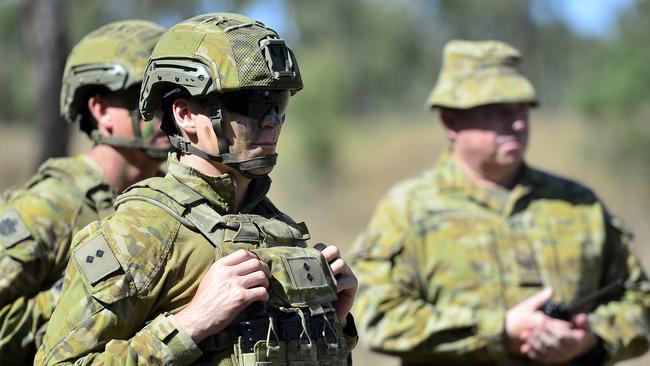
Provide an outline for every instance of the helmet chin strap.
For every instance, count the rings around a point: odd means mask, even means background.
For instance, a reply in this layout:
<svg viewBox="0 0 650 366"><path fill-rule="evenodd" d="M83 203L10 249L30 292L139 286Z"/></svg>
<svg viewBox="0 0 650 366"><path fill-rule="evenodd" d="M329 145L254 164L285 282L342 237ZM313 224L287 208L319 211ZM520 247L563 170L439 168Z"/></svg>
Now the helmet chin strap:
<svg viewBox="0 0 650 366"><path fill-rule="evenodd" d="M172 146L176 149L184 153L198 156L204 159L224 164L229 166L241 173L245 177L252 179L260 178L268 174L256 174L252 171L263 168L267 168L275 166L277 159L277 154L273 154L244 160L237 160L230 150L229 144L223 132L222 121L221 104L217 95L207 95L207 103L208 115L216 135L219 151L229 151L218 155L210 154L192 145L190 141L178 135L173 136L169 136Z"/></svg>
<svg viewBox="0 0 650 366"><path fill-rule="evenodd" d="M144 151L147 156L156 160L164 160L171 149L167 147L160 148L151 146L143 141L139 125L140 114L138 109L129 111L131 112L129 113L134 133L134 139L129 139L119 138L102 135L100 131L96 129L92 131L90 137L95 144L103 144L118 147L137 149Z"/></svg>

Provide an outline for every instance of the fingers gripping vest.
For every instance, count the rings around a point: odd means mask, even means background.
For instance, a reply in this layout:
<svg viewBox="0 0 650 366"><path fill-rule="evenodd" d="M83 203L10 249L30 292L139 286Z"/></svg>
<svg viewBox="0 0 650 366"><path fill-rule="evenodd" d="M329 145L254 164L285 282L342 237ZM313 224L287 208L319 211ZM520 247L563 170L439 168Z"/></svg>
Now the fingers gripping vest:
<svg viewBox="0 0 650 366"><path fill-rule="evenodd" d="M337 300L336 281L327 262L319 251L307 247L305 241L310 238L304 224L295 224L251 214L221 215L212 208L204 198L187 186L169 179L152 178L132 186L116 200L115 207L131 199L148 202L164 210L185 226L200 233L224 256L241 249L249 250L269 265L272 275L269 287L270 300L263 304L257 303L250 306L223 332L214 337L215 342L228 343L232 351L228 364L243 366L255 365L347 365L348 348L332 304Z"/></svg>

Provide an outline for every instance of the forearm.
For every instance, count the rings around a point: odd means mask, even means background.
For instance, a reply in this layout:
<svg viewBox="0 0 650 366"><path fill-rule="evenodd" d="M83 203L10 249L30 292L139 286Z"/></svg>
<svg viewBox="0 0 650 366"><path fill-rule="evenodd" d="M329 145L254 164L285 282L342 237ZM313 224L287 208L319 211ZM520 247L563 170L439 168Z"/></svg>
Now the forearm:
<svg viewBox="0 0 650 366"><path fill-rule="evenodd" d="M628 291L622 299L602 305L589 315L589 321L594 332L602 341L609 358L613 360L621 360L637 356L646 351L648 347L648 332L650 328L649 320L650 316L650 296L647 292L633 291Z"/></svg>
<svg viewBox="0 0 650 366"><path fill-rule="evenodd" d="M429 359L434 354L441 360L455 361L462 355L463 360L481 361L502 359L507 356L502 343L504 320L504 311L497 309L475 309L459 306L435 306L420 299L400 296L396 288L383 287L372 287L372 291L363 291L359 297L359 309L367 310L358 312L360 328L365 340L372 349L380 352L399 355L409 359ZM391 293L399 296L390 296Z"/></svg>
<svg viewBox="0 0 650 366"><path fill-rule="evenodd" d="M623 295L614 300L602 304L589 314L589 321L592 329L602 341L609 358L614 361L622 360L640 355L648 349L648 335L650 331L650 282L633 251L634 246L631 233L627 231L620 221L612 216L608 216L606 248L603 256L604 266L604 272L603 283L610 283L616 280L624 280L626 289Z"/></svg>
<svg viewBox="0 0 650 366"><path fill-rule="evenodd" d="M39 246L33 240L28 243L24 243L6 250L0 250L0 307L12 302L22 296L34 296L40 289L48 271L46 261L42 258L31 256L27 253L35 253L42 252L42 250L38 250Z"/></svg>
<svg viewBox="0 0 650 366"><path fill-rule="evenodd" d="M83 335L78 332L71 335L58 344L49 349L42 346L37 356L35 365L66 365L70 364L81 365L97 364L108 365L189 365L199 357L201 353L197 346L178 324L171 314L161 314L151 322L129 339L111 339L105 343L85 348L82 341ZM90 352L97 349L98 345L101 352ZM99 339L108 338L98 334Z"/></svg>

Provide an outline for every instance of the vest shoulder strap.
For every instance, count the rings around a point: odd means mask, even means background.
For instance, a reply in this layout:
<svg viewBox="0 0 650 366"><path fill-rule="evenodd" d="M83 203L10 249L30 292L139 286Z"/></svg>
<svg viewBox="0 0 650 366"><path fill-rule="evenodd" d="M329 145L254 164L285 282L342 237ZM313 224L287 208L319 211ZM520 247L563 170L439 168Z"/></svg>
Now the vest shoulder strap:
<svg viewBox="0 0 650 366"><path fill-rule="evenodd" d="M64 181L72 185L85 194L94 190L101 186L109 186L100 172L79 157L72 157L70 158L58 158L50 159L40 166L37 173L27 184L28 187L32 187L39 182L49 177L53 177Z"/></svg>
<svg viewBox="0 0 650 366"><path fill-rule="evenodd" d="M205 198L187 186L173 179L154 177L135 184L130 187L116 199L115 204L116 209L122 204L128 201L135 200L146 202L162 209L191 230L198 231L202 234L216 247L220 245L223 235L217 232L218 226L224 222L222 217L215 209L210 206Z"/></svg>

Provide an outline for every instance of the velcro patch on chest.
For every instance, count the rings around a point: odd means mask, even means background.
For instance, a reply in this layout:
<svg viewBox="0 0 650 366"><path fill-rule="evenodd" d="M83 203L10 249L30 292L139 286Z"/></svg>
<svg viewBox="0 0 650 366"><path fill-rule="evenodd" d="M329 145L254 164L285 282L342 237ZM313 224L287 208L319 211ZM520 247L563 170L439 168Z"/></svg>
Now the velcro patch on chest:
<svg viewBox="0 0 650 366"><path fill-rule="evenodd" d="M29 238L31 234L19 214L14 208L5 212L0 215L0 243L3 247L8 248L25 239Z"/></svg>
<svg viewBox="0 0 650 366"><path fill-rule="evenodd" d="M120 269L119 263L102 234L99 234L78 248L74 254L78 267L92 286L110 274Z"/></svg>

